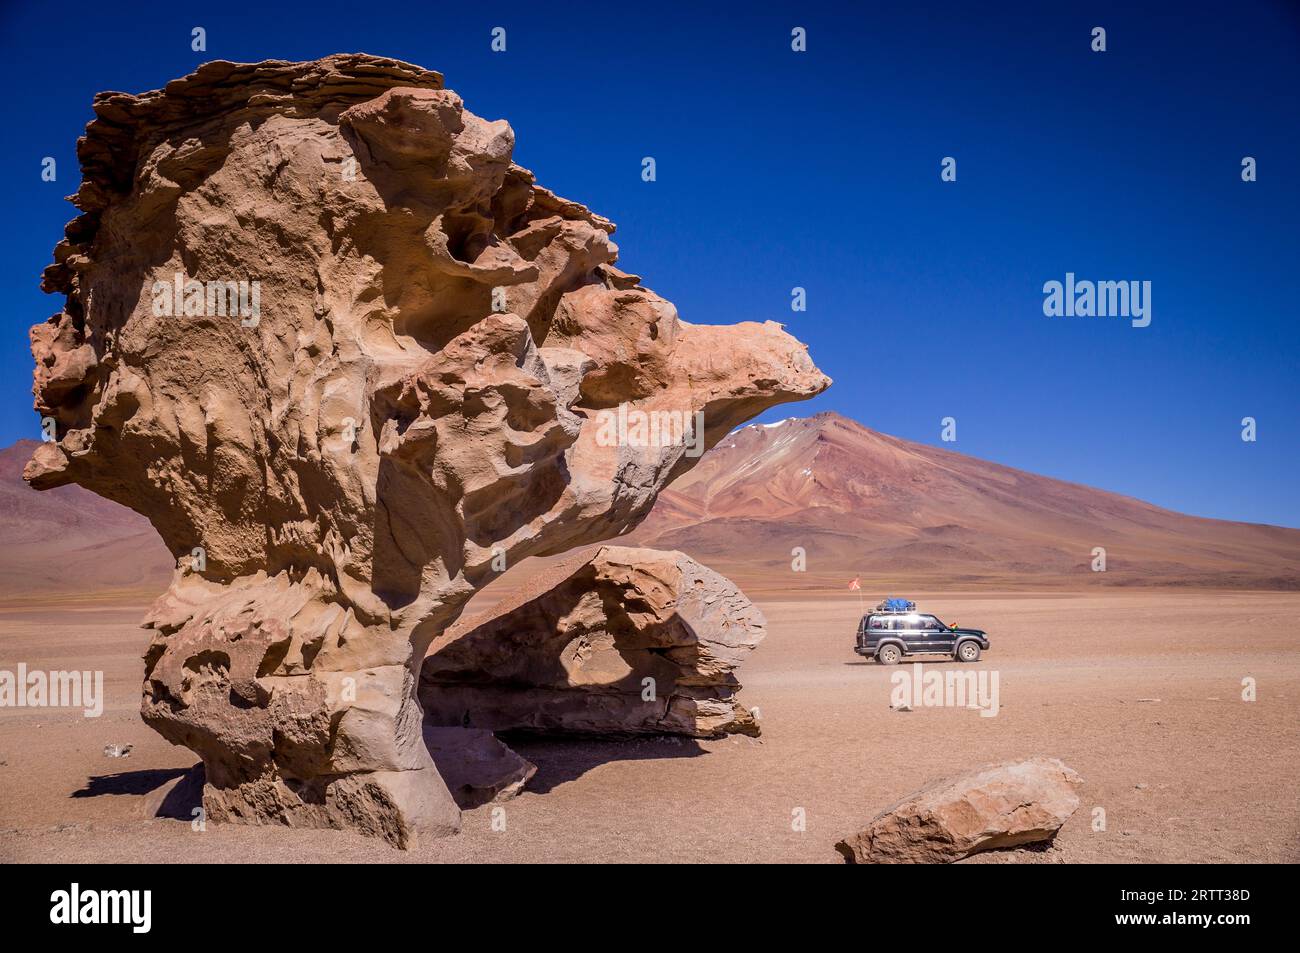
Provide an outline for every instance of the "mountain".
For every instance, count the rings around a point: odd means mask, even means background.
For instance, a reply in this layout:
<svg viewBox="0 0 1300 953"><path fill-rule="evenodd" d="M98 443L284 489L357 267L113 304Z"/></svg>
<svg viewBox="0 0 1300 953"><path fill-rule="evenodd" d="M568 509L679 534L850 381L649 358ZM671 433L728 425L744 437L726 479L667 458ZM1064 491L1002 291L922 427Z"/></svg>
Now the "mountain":
<svg viewBox="0 0 1300 953"><path fill-rule="evenodd" d="M832 584L842 588L853 576L923 583L1110 585L1190 585L1300 589L1300 530L1200 518L1176 513L1129 497L1042 476L876 432L833 412L812 417L745 427L729 435L662 494L653 512L628 540L639 544L681 549L709 565L742 578L783 573L791 586ZM792 548L804 547L808 567L803 576L791 575ZM1092 572L1094 546L1106 549L1106 572Z"/></svg>
<svg viewBox="0 0 1300 953"><path fill-rule="evenodd" d="M30 440L22 440L0 451L0 596L39 600L44 594L65 597L118 590L155 596L162 592L170 576L172 560L148 520L128 509L74 485L37 492L22 481L22 470L38 444Z"/></svg>
<svg viewBox="0 0 1300 953"><path fill-rule="evenodd" d="M619 543L681 550L753 589L841 589L856 575L872 596L889 583L925 587L1058 587L1138 585L1300 589L1300 530L1208 519L1175 513L1125 496L1038 475L879 433L829 411L816 416L742 428L725 438L663 493L647 520ZM22 481L20 472L37 444L21 441L0 451L0 596L34 598L117 591L150 598L165 589L173 561L145 518L74 485L37 493ZM1093 548L1106 549L1107 572L1092 572ZM806 572L792 572L793 548L806 551Z"/></svg>

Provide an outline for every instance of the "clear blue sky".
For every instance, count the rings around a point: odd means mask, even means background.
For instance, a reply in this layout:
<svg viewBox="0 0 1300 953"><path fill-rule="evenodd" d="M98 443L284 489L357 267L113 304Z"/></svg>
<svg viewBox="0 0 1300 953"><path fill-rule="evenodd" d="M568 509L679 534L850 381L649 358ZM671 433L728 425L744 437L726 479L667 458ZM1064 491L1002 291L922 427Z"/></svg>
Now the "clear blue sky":
<svg viewBox="0 0 1300 953"><path fill-rule="evenodd" d="M941 417L958 419L957 451L1117 491L1195 514L1300 526L1300 324L1300 177L1300 5L1282 0L1227 3L1064 3L742 4L733 13L704 4L573 5L312 3L154 4L3 4L5 229L0 230L0 269L7 302L0 339L0 443L35 434L26 331L61 304L38 291L38 277L73 210L62 198L77 189L75 149L95 91L155 89L206 60L306 59L344 50L389 55L441 71L474 113L513 124L517 158L547 186L617 221L622 262L698 324L773 319L787 323L837 383L797 414L832 408L885 432L938 445ZM1041 285L1070 271L1082 278L1151 280L1153 323L1140 330L1119 319L1045 318ZM791 287L807 288L808 312L790 312ZM957 183L940 182L941 157L957 158ZM1241 182L1240 160L1257 157L1259 181ZM1258 442L1240 440L1240 419L1258 418ZM658 182L641 182L641 157L657 158ZM58 159L58 183L39 180L45 155ZM507 28L507 53L490 52L492 27ZM790 29L807 28L808 52L791 52ZM207 28L207 53L190 51L190 29ZM1090 51L1092 27L1106 27L1108 52Z"/></svg>

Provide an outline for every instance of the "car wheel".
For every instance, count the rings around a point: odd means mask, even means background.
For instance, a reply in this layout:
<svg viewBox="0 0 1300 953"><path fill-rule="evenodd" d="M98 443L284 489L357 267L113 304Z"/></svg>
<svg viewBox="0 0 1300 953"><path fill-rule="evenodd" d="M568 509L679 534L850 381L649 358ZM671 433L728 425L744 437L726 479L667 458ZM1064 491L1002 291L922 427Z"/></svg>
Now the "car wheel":
<svg viewBox="0 0 1300 953"><path fill-rule="evenodd" d="M980 647L976 642L968 640L961 643L958 647L956 652L956 656L959 661L968 663L978 661L980 657Z"/></svg>
<svg viewBox="0 0 1300 953"><path fill-rule="evenodd" d="M901 657L901 653L899 649L896 645L889 644L880 648L877 653L877 660L880 664L887 665L893 665L898 663Z"/></svg>

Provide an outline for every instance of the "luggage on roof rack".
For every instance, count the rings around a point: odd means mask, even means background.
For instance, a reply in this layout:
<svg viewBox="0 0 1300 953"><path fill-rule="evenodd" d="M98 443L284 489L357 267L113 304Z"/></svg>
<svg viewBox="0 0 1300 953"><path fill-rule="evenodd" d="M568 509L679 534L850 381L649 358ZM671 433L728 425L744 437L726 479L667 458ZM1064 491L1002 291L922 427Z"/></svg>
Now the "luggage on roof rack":
<svg viewBox="0 0 1300 953"><path fill-rule="evenodd" d="M914 612L916 609L916 602L899 598L886 598L877 606L877 611L887 613L901 613Z"/></svg>

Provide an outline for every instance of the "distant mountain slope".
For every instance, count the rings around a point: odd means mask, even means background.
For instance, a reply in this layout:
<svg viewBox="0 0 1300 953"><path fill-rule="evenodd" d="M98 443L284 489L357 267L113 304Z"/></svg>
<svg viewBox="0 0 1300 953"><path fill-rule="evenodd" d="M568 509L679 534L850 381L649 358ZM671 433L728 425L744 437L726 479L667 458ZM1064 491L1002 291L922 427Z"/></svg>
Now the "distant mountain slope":
<svg viewBox="0 0 1300 953"><path fill-rule="evenodd" d="M857 574L872 597L877 583L900 581L929 586L1008 586L1179 585L1300 589L1300 530L1190 517L1109 492L1036 475L948 451L880 434L835 413L750 427L732 433L665 491L644 524L617 542L681 550L741 582L794 589L841 588ZM122 588L152 596L165 588L173 562L147 520L133 512L73 485L39 493L23 483L20 472L37 444L24 440L0 452L0 597L66 595ZM807 550L807 573L791 572L792 548ZM1107 550L1107 573L1092 573L1093 547Z"/></svg>
<svg viewBox="0 0 1300 953"><path fill-rule="evenodd" d="M22 479L22 469L38 444L34 441L22 440L0 451L0 596L38 599L45 593L63 596L113 589L137 589L159 595L166 586L173 561L147 519L134 512L74 485L41 492L34 491Z"/></svg>
<svg viewBox="0 0 1300 953"><path fill-rule="evenodd" d="M807 549L809 575L908 577L938 581L1075 581L1085 584L1173 584L1300 588L1300 530L1190 517L1109 492L1036 475L959 454L881 434L832 412L813 417L745 427L728 436L661 495L653 513L628 541L680 549L725 571L727 567L789 571L793 546ZM1106 548L1107 573L1092 573L1093 547Z"/></svg>

